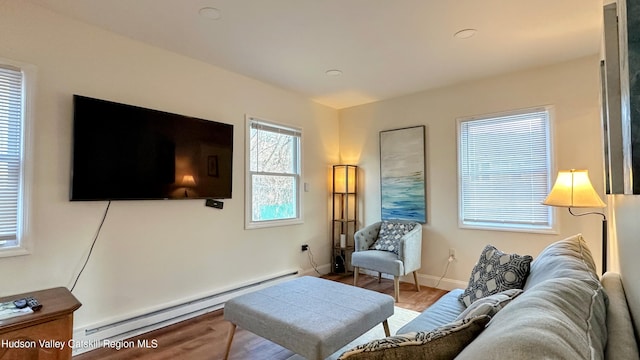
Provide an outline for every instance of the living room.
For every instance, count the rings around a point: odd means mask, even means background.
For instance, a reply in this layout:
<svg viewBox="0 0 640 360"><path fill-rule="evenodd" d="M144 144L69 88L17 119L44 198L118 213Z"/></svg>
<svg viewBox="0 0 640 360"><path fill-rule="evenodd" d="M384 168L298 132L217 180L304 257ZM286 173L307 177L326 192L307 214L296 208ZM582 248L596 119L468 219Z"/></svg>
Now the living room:
<svg viewBox="0 0 640 360"><path fill-rule="evenodd" d="M438 287L445 289L464 288L478 255L488 242L505 251L534 256L552 242L581 232L597 260L601 255L601 224L596 218L571 216L568 212L557 210L559 232L548 234L461 229L458 225L456 119L546 105L553 106L553 149L555 169L587 169L600 197L605 198L601 119L600 70L600 37L596 38L591 53L549 64L461 82L398 97L341 109L319 104L303 95L111 32L53 12L30 1L6 0L0 3L0 57L36 65L37 70L31 152L27 160L32 176L29 208L28 255L1 258L0 268L7 276L2 285L3 296L59 286L71 288L87 257L108 203L104 202L69 202L73 112L72 97L77 94L212 120L234 125L233 194L221 210L205 207L202 200L113 202L87 265L72 294L83 304L74 314L75 333L132 318L189 301L219 294L290 273L315 274L307 253L299 251L301 245L308 244L322 273L331 271L330 216L330 177L333 164L357 164L361 170L360 227L380 220L379 159L379 131L417 125L426 125L427 222L423 227L422 267L417 274L420 284L433 287L444 272L451 247L458 253ZM303 176L306 187L303 197L303 224L245 230L245 118L247 114L303 129ZM639 227L628 219L640 206L636 196L608 196L607 212L611 220L610 269L624 269L629 278L638 272L632 257L640 251L629 239ZM590 0L593 11L599 14L602 7ZM620 222L614 221L618 206Z"/></svg>

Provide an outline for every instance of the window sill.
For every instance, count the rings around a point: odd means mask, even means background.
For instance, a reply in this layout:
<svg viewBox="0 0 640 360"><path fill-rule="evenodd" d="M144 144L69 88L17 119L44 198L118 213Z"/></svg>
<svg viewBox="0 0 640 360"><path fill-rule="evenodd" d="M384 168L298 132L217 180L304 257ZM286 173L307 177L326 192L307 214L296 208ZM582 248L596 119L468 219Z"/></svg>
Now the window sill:
<svg viewBox="0 0 640 360"><path fill-rule="evenodd" d="M19 246L15 246L17 247L12 247L0 248L0 258L9 257L22 256L26 255L30 255L32 253L27 248Z"/></svg>
<svg viewBox="0 0 640 360"><path fill-rule="evenodd" d="M459 224L459 229L474 230L496 231L526 233L539 234L557 235L559 232L554 228L535 228L511 227L506 226L502 227L483 225Z"/></svg>
<svg viewBox="0 0 640 360"><path fill-rule="evenodd" d="M257 222L249 222L245 223L245 229L248 230L276 227L302 224L305 222L301 219L288 219L286 220L276 220Z"/></svg>

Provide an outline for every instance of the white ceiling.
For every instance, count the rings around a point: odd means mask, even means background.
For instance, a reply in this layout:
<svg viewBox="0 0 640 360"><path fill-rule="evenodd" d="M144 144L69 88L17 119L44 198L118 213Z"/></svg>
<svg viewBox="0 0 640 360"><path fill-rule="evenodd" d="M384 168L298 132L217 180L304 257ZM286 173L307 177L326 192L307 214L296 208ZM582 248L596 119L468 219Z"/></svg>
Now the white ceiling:
<svg viewBox="0 0 640 360"><path fill-rule="evenodd" d="M599 53L601 40L602 0L29 0L52 10L131 38L195 58L262 81L303 94L315 101L338 109L390 98L473 79L569 60ZM213 7L220 10L221 17L216 21L197 15L202 7ZM479 30L474 37L465 40L453 38L455 31L472 27ZM328 69L341 69L342 76L332 77L325 74Z"/></svg>

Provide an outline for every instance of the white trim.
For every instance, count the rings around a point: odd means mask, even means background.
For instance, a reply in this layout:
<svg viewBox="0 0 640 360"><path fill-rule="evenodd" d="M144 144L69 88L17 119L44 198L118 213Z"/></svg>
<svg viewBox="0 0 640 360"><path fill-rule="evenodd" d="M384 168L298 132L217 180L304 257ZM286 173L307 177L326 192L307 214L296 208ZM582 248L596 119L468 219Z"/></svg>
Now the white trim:
<svg viewBox="0 0 640 360"><path fill-rule="evenodd" d="M33 135L35 119L35 105L37 77L37 67L34 65L4 58L0 58L0 63L12 66L20 69L23 75L22 103L23 121L22 125L20 177L20 190L16 233L19 244L12 247L0 248L0 257L7 257L27 255L32 252L32 230L30 224L30 219L32 203L33 171L33 149L34 137Z"/></svg>
<svg viewBox="0 0 640 360"><path fill-rule="evenodd" d="M465 289L469 283L460 280L445 278L439 279L441 277L417 273L418 285L436 288L436 284L438 284L437 288L449 291L459 288ZM378 276L378 272L361 268L359 273L376 277ZM400 277L400 281L413 284L414 280L411 274ZM383 273L381 278L393 280L393 276L389 274Z"/></svg>
<svg viewBox="0 0 640 360"><path fill-rule="evenodd" d="M437 288L449 291L460 288L465 289L468 284L467 282L449 278L442 278L441 280L439 276L435 276L422 274L417 274L419 285L430 287L435 287L436 284L438 284ZM407 278L407 282L413 282L408 280Z"/></svg>
<svg viewBox="0 0 640 360"><path fill-rule="evenodd" d="M254 229L294 225L304 223L303 206L303 155L303 133L302 128L295 126L275 122L262 118L245 114L245 178L245 229L249 230ZM290 129L299 132L299 144L298 149L299 157L296 162L298 167L298 175L292 174L297 180L296 193L297 200L296 204L297 218L277 220L272 220L256 222L251 220L252 198L252 183L249 177L251 176L250 161L250 138L251 128L250 123L253 121L258 121L272 126L276 128L281 128Z"/></svg>
<svg viewBox="0 0 640 360"><path fill-rule="evenodd" d="M555 107L551 105L538 106L492 113L462 117L456 119L456 141L457 163L457 184L458 206L458 227L462 229L471 229L497 231L518 232L545 234L558 234L558 228L557 213L555 207L549 207L549 215L548 220L550 223L548 227L540 227L510 224L502 226L489 224L465 224L462 219L462 201L463 197L462 190L462 155L460 150L461 146L461 128L463 123L473 121L489 119L500 117L514 116L536 112L547 112L548 116L547 137L548 155L547 170L548 168L547 181L550 190L553 183L553 176L556 172L555 161L554 131L555 123Z"/></svg>

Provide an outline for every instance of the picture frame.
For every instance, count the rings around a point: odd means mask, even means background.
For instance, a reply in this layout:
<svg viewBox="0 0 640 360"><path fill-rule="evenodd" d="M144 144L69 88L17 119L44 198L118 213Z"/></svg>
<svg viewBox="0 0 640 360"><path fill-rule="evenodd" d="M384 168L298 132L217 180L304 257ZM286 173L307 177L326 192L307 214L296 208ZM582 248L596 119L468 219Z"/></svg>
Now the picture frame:
<svg viewBox="0 0 640 360"><path fill-rule="evenodd" d="M380 131L380 171L381 193L381 220L404 220L415 221L423 224L427 222L426 191L426 156L425 147L426 129L423 125L390 130Z"/></svg>

